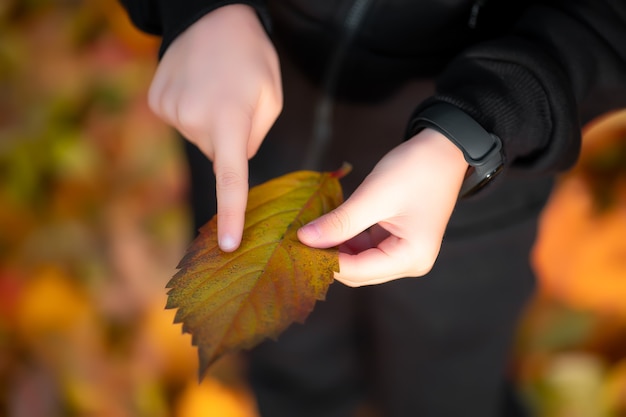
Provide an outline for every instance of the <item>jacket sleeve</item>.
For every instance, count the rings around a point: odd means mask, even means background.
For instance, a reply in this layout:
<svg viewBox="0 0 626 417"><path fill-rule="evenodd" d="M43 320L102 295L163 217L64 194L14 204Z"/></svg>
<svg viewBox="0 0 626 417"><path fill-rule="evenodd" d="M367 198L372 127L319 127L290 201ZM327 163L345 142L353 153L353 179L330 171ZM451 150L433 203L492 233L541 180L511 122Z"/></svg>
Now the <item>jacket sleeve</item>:
<svg viewBox="0 0 626 417"><path fill-rule="evenodd" d="M595 90L615 88L615 94L622 93L620 106L626 106L626 0L554 0L534 3L525 10L512 29L504 36L477 43L455 58L438 79L435 96L416 109L415 116L434 102L441 101L455 105L470 115L487 130L502 138L506 165L542 174L557 172L571 167L578 157L581 138L580 112L588 98L592 96Z"/></svg>
<svg viewBox="0 0 626 417"><path fill-rule="evenodd" d="M159 57L163 54L171 42L188 27L206 14L219 7L231 4L246 4L255 8L265 28L269 31L270 21L264 0L136 0L119 0L127 11L133 24L142 31L163 37L159 53Z"/></svg>

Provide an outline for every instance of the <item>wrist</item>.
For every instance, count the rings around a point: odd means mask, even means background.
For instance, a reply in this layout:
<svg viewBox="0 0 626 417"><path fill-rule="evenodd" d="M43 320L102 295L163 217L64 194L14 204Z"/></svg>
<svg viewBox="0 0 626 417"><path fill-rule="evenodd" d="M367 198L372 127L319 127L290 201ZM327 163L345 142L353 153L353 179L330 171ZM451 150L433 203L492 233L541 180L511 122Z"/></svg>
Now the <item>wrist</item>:
<svg viewBox="0 0 626 417"><path fill-rule="evenodd" d="M441 102L428 107L419 113L413 120L409 130L412 134L419 133L422 129L429 128L437 131L445 137L462 152L464 158L469 166L460 193L462 197L471 195L479 191L501 172L503 165L502 142L497 136L488 132L470 116L455 106Z"/></svg>
<svg viewBox="0 0 626 417"><path fill-rule="evenodd" d="M443 176L449 177L454 182L458 182L459 189L470 166L466 160L462 150L453 143L447 137L437 130L429 128L424 128L407 141L413 143L422 150L427 150L429 160L433 165L431 169L436 170L439 180Z"/></svg>

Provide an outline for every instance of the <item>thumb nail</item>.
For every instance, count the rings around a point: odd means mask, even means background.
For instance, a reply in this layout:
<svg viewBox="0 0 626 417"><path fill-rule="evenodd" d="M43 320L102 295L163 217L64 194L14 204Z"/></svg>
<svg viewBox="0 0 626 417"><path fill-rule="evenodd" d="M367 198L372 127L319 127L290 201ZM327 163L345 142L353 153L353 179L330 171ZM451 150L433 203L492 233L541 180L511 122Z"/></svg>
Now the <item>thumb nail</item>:
<svg viewBox="0 0 626 417"><path fill-rule="evenodd" d="M319 228L315 221L314 221L304 226L299 229L299 234L302 239L308 242L313 242L317 240L321 237L321 233Z"/></svg>

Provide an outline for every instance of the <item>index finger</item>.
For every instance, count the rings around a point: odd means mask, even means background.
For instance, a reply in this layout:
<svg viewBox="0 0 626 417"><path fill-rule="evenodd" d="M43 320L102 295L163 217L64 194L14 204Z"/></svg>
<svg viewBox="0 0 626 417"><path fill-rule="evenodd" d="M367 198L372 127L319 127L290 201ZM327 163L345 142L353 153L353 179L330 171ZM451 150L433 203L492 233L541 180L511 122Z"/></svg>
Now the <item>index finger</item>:
<svg viewBox="0 0 626 417"><path fill-rule="evenodd" d="M214 156L213 163L216 180L217 212L218 244L223 251L231 252L237 249L241 242L243 232L248 193L248 167L247 148L251 127L251 118L244 111L230 107L222 107L215 115L212 134Z"/></svg>
<svg viewBox="0 0 626 417"><path fill-rule="evenodd" d="M360 286L377 284L399 278L404 277L405 267L400 261L401 257L397 255L407 250L406 241L392 235L383 240L377 247L372 247L357 253L351 254L343 252L339 253L340 272L335 273L335 279L349 286L357 287Z"/></svg>
<svg viewBox="0 0 626 417"><path fill-rule="evenodd" d="M347 285L356 287L360 286L377 284L401 278L422 276L429 272L434 262L438 248L409 241L390 234L375 246L355 254L340 252L339 256L340 272L335 274L335 278Z"/></svg>

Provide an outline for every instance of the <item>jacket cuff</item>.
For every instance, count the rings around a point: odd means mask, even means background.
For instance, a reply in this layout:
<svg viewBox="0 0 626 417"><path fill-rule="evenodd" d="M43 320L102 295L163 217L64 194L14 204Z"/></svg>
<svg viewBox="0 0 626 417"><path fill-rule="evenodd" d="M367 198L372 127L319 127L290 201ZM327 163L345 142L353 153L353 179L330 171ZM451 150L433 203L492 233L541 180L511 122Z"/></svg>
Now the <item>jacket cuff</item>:
<svg viewBox="0 0 626 417"><path fill-rule="evenodd" d="M159 58L161 58L174 39L190 26L208 13L220 7L233 4L244 4L253 7L256 11L265 29L269 33L271 30L271 20L264 0L220 0L216 1L198 0L186 0L182 1L160 0L160 10L162 18L162 42L159 51Z"/></svg>
<svg viewBox="0 0 626 417"><path fill-rule="evenodd" d="M469 115L485 129L501 138L506 163L510 167L540 174L555 173L571 167L577 159L580 146L580 125L576 108L576 100L569 89L567 77L560 68L547 56L526 44L522 39L508 39L506 49L495 43L481 45L480 49L469 50L451 63L438 79L435 95L417 107L411 119L410 125L424 109L437 102L444 102L454 105Z"/></svg>

